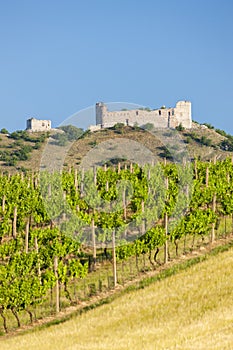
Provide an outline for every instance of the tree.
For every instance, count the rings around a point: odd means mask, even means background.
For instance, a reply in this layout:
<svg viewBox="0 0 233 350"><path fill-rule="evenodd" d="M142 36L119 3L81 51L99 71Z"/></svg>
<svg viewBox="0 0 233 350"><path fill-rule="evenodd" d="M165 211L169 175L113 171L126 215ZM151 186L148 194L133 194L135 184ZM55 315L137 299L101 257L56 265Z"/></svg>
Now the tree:
<svg viewBox="0 0 233 350"><path fill-rule="evenodd" d="M2 128L0 131L1 134L9 134L8 130L6 128Z"/></svg>
<svg viewBox="0 0 233 350"><path fill-rule="evenodd" d="M77 140L83 133L83 129L75 127L76 126L70 125L65 125L67 126L62 126L58 128L64 131L66 135L68 140L71 141Z"/></svg>

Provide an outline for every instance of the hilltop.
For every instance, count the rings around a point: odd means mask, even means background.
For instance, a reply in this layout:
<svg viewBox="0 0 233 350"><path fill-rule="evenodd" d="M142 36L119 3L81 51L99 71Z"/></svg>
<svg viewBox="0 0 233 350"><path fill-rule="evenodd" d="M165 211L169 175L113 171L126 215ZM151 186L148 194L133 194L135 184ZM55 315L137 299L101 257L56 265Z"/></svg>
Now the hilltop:
<svg viewBox="0 0 233 350"><path fill-rule="evenodd" d="M152 131L152 125L148 123L144 129L137 127L124 126L121 124L116 124L113 128L99 130L94 132L86 131L71 126L63 130L57 130L45 133L41 132L33 133L29 133L25 131L17 131L10 134L4 132L0 134L0 166L2 171L7 171L11 173L18 171L34 171L39 169L43 152L50 136L50 145L53 156L61 153L62 147L67 146L67 154L64 163L64 167L78 167L82 159L87 153L98 145L108 140L116 140L122 138L135 141L150 150L159 159L169 158L169 152L156 135L156 131ZM215 157L218 159L223 159L232 154L233 146L232 136L221 130L216 129L209 124L203 125L193 122L193 127L190 129L185 129L180 125L177 130L185 148L186 146L190 158L198 158L205 161L211 160ZM169 138L169 129L165 129L161 132Z"/></svg>

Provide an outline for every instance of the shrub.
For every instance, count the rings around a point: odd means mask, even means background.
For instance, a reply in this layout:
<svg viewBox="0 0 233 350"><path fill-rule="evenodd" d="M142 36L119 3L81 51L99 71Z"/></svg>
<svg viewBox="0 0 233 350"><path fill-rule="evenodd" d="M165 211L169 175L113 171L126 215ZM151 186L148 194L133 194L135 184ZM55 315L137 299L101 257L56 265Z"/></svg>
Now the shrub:
<svg viewBox="0 0 233 350"><path fill-rule="evenodd" d="M190 136L187 136L185 142L186 143L188 144L191 143L192 139Z"/></svg>
<svg viewBox="0 0 233 350"><path fill-rule="evenodd" d="M229 151L233 151L233 143L232 141L227 139L228 140L225 140L221 141L219 145L222 150Z"/></svg>
<svg viewBox="0 0 233 350"><path fill-rule="evenodd" d="M5 164L8 166L15 166L17 162L17 159L14 157L9 157L9 158L5 160Z"/></svg>
<svg viewBox="0 0 233 350"><path fill-rule="evenodd" d="M67 136L67 138L69 141L73 141L79 139L80 137L83 133L83 129L75 127L76 126L70 125L65 125L67 126L63 126L59 127L59 129L64 131Z"/></svg>
<svg viewBox="0 0 233 350"><path fill-rule="evenodd" d="M33 149L40 149L41 148L42 142L37 142L33 147Z"/></svg>
<svg viewBox="0 0 233 350"><path fill-rule="evenodd" d="M124 123L116 123L113 127L113 129L118 130L124 128Z"/></svg>
<svg viewBox="0 0 233 350"><path fill-rule="evenodd" d="M226 137L227 135L227 133L223 130L219 129L215 129L216 132L221 135Z"/></svg>
<svg viewBox="0 0 233 350"><path fill-rule="evenodd" d="M0 131L1 134L9 134L8 130L6 128L2 128Z"/></svg>
<svg viewBox="0 0 233 350"><path fill-rule="evenodd" d="M61 146L65 146L67 144L68 140L68 136L65 134L56 134L56 137L54 137L57 141L57 145Z"/></svg>
<svg viewBox="0 0 233 350"><path fill-rule="evenodd" d="M154 126L155 125L151 123L147 123L141 127L144 129L149 131L152 130L153 130Z"/></svg>
<svg viewBox="0 0 233 350"><path fill-rule="evenodd" d="M204 123L202 124L208 127L206 128L213 129L214 129L214 125L213 127L210 123Z"/></svg>
<svg viewBox="0 0 233 350"><path fill-rule="evenodd" d="M183 131L185 129L182 125L182 123L180 123L176 128L176 130L181 131Z"/></svg>
<svg viewBox="0 0 233 350"><path fill-rule="evenodd" d="M212 142L212 140L207 138L206 136L202 136L200 139L200 143L206 146L211 146Z"/></svg>

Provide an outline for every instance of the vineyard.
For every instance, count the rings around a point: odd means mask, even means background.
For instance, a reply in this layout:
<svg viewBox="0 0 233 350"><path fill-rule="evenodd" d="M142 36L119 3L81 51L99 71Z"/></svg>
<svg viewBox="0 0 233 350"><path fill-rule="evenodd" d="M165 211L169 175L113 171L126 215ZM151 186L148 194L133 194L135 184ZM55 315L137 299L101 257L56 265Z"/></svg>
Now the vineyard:
<svg viewBox="0 0 233 350"><path fill-rule="evenodd" d="M192 163L175 164L167 163L148 164L142 167L135 164L125 165L119 163L116 167L98 167L87 171L72 169L68 171L50 173L46 172L14 175L2 174L0 178L0 312L2 333L32 322L37 318L58 312L63 308L76 304L107 288L113 288L119 283L123 284L135 275L149 269L153 270L173 259L202 245L213 242L221 236L225 237L233 229L233 170L232 159L228 158L222 161L204 162L196 160Z"/></svg>

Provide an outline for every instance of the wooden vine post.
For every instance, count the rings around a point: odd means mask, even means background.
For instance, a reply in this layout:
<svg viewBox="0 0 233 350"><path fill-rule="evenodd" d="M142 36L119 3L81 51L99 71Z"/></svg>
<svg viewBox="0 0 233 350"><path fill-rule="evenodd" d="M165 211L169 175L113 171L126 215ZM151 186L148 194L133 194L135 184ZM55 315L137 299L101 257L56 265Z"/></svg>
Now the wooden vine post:
<svg viewBox="0 0 233 350"><path fill-rule="evenodd" d="M126 190L124 186L122 199L123 209L123 215L125 222L127 218L127 213L126 198ZM124 238L128 237L127 236L127 229L125 229L124 232Z"/></svg>
<svg viewBox="0 0 233 350"><path fill-rule="evenodd" d="M212 223L211 236L211 242L212 244L215 240L215 223ZM212 205L212 209L215 214L216 210L216 193L214 193L213 198Z"/></svg>
<svg viewBox="0 0 233 350"><path fill-rule="evenodd" d="M26 223L25 234L25 252L27 255L28 251L28 247L29 235L29 231L30 219L28 218Z"/></svg>
<svg viewBox="0 0 233 350"><path fill-rule="evenodd" d="M34 242L35 246L35 250L37 254L39 254L39 250L37 236L35 236ZM41 271L40 266L40 262L38 259L38 274L40 281L41 284Z"/></svg>
<svg viewBox="0 0 233 350"><path fill-rule="evenodd" d="M209 167L207 167L206 170L206 186L208 189L209 179Z"/></svg>
<svg viewBox="0 0 233 350"><path fill-rule="evenodd" d="M64 207L65 209L66 198L66 193L67 192L63 191L63 199ZM64 210L62 214L62 220L63 222L66 221L66 214L65 210Z"/></svg>
<svg viewBox="0 0 233 350"><path fill-rule="evenodd" d="M123 215L125 221L127 218L126 203L126 191L124 187L123 192Z"/></svg>
<svg viewBox="0 0 233 350"><path fill-rule="evenodd" d="M164 252L164 263L165 265L168 261L168 242L167 238L168 234L168 216L166 211L165 210L164 217L164 223L165 235ZM166 177L165 180L165 187L167 191L168 189L168 177Z"/></svg>
<svg viewBox="0 0 233 350"><path fill-rule="evenodd" d="M59 313L60 309L60 305L59 300L60 299L59 294L59 288L58 271L58 258L56 255L54 258L54 273L56 280L55 290L56 300L56 313Z"/></svg>
<svg viewBox="0 0 233 350"><path fill-rule="evenodd" d="M120 174L121 170L121 164L122 163L118 162L118 174Z"/></svg>
<svg viewBox="0 0 233 350"><path fill-rule="evenodd" d="M195 177L196 181L198 178L198 174L197 165L197 161L195 158L194 163L194 167Z"/></svg>
<svg viewBox="0 0 233 350"><path fill-rule="evenodd" d="M141 231L142 229L142 235L144 235L146 230L145 225L145 219L143 216L142 221L142 226ZM142 210L142 214L144 215L145 210L144 201L143 199L141 204Z"/></svg>
<svg viewBox="0 0 233 350"><path fill-rule="evenodd" d="M17 233L17 231L16 233L17 225L17 208L15 205L13 213L12 232L12 235L15 240Z"/></svg>
<svg viewBox="0 0 233 350"><path fill-rule="evenodd" d="M116 258L115 241L115 229L113 229L112 234L112 249L113 265L113 282L115 288L117 284L117 273Z"/></svg>
<svg viewBox="0 0 233 350"><path fill-rule="evenodd" d="M130 163L130 173L133 173L133 165L134 164Z"/></svg>
<svg viewBox="0 0 233 350"><path fill-rule="evenodd" d="M75 189L77 192L78 186L78 172L76 168L74 171L74 183Z"/></svg>
<svg viewBox="0 0 233 350"><path fill-rule="evenodd" d="M84 195L84 168L82 168L81 176L81 180L80 193L81 191L80 196L83 197Z"/></svg>
<svg viewBox="0 0 233 350"><path fill-rule="evenodd" d="M96 244L95 231L95 227L94 218L92 218L91 223L92 236L93 252L93 268L95 272L96 269Z"/></svg>

